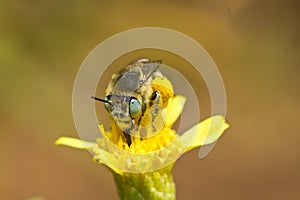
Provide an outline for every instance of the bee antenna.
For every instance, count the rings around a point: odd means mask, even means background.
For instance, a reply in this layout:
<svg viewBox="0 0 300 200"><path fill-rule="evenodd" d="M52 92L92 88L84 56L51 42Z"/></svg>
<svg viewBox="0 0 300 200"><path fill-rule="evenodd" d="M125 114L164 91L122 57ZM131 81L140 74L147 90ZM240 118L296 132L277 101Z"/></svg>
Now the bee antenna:
<svg viewBox="0 0 300 200"><path fill-rule="evenodd" d="M111 103L107 100L101 99L94 96L91 96L91 98L97 101L106 102L104 103L109 103L109 104Z"/></svg>

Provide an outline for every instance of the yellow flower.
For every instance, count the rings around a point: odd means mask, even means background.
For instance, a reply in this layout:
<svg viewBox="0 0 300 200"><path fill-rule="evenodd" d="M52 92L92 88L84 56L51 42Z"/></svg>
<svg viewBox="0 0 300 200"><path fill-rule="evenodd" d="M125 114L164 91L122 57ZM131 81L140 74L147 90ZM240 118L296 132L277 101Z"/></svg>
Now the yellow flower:
<svg viewBox="0 0 300 200"><path fill-rule="evenodd" d="M126 139L111 116L110 121L111 131L105 131L103 124L98 127L103 135L94 142L89 142L74 138L64 137L59 138L55 143L57 145L63 145L75 148L84 149L88 150L94 153L93 160L99 164L103 164L110 168L113 172L118 188L119 195L121 199L144 199L175 199L175 187L171 173L172 168L176 160L185 153L199 146L210 144L218 140L223 133L229 126L225 121L224 116L213 116L196 125L187 131L183 135L179 135L171 128L180 115L183 109L186 99L182 96L175 96L173 91L172 84L165 78L160 78L153 81L152 87L159 90L162 94L162 98L166 100L163 106L164 116L164 125L158 133L149 137L142 139L134 136L130 136L132 141L130 146L127 144Z"/></svg>
<svg viewBox="0 0 300 200"><path fill-rule="evenodd" d="M183 154L199 146L210 144L216 141L229 126L225 121L223 116L214 116L207 119L193 127L186 132L181 136L176 134L176 131L171 128L173 124L179 116L183 108L186 99L182 96L174 96L169 99L169 103L165 109L166 115L165 127L157 134L148 138L141 140L138 138L132 137L132 143L129 147L122 135L106 131L103 125L99 126L101 132L103 137L97 139L97 142L89 142L74 138L62 137L55 142L56 145L65 145L75 148L91 150L94 154L94 160L109 167L117 173L130 172L145 172L154 171L172 164ZM112 127L112 131L116 130L117 127Z"/></svg>

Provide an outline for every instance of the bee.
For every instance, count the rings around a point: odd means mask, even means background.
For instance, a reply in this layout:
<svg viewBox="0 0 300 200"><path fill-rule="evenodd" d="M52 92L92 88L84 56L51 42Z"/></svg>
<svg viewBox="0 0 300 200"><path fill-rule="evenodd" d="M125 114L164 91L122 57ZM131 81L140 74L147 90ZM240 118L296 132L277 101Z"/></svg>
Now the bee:
<svg viewBox="0 0 300 200"><path fill-rule="evenodd" d="M161 92L153 87L152 81L158 78L163 79L164 77L158 69L162 62L161 60L152 61L146 58L143 58L135 61L122 69L116 74L113 75L106 90L106 97L102 99L96 97L92 97L93 99L104 102L105 109L109 114L113 122L113 126L123 133L129 147L132 143L131 138L132 136L141 138L141 140L154 134L160 130L164 125L164 115L163 106L165 102L164 98L162 98Z"/></svg>

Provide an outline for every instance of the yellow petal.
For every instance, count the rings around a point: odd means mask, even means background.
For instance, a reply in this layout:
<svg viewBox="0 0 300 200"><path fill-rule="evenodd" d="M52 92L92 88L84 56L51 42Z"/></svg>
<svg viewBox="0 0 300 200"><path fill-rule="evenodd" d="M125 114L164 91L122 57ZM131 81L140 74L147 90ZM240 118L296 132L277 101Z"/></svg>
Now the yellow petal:
<svg viewBox="0 0 300 200"><path fill-rule="evenodd" d="M107 166L111 169L118 173L121 173L121 170L118 168L119 162L115 157L114 155L98 147L93 149L93 153L95 153L95 157L94 155L93 160L99 164L103 164Z"/></svg>
<svg viewBox="0 0 300 200"><path fill-rule="evenodd" d="M153 88L160 90L164 90L162 91L167 90L169 92L173 93L174 89L173 91L173 87L170 81L165 77L156 77L151 83L152 87L155 87Z"/></svg>
<svg viewBox="0 0 300 200"><path fill-rule="evenodd" d="M165 109L166 115L166 120L165 124L167 127L171 127L175 122L180 115L183 109L186 99L185 97L181 96L176 96L174 97L169 99L169 101L168 105Z"/></svg>
<svg viewBox="0 0 300 200"><path fill-rule="evenodd" d="M205 120L197 125L190 129L181 136L180 139L184 146L186 147L185 152L186 152L194 148L204 145L210 144L216 141L223 133L229 126L225 121L224 117L219 115L218 116L214 116Z"/></svg>
<svg viewBox="0 0 300 200"><path fill-rule="evenodd" d="M91 150L96 155L92 158L99 164L104 164L109 167L113 170L119 173L121 173L119 169L118 168L118 161L114 156L114 155L98 147L96 143L84 141L76 138L62 137L55 142L56 145L63 145L71 147L80 149L84 149Z"/></svg>
<svg viewBox="0 0 300 200"><path fill-rule="evenodd" d="M97 144L93 142L89 142L85 141L75 138L64 137L60 137L59 139L55 141L55 145L63 145L75 148L82 149L94 149L92 148L97 147Z"/></svg>

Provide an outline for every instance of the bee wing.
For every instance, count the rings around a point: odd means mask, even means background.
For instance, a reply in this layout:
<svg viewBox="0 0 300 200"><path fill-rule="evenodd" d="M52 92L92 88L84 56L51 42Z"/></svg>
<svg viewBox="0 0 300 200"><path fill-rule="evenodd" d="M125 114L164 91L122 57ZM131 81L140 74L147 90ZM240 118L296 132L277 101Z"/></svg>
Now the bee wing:
<svg viewBox="0 0 300 200"><path fill-rule="evenodd" d="M141 78L145 81L149 78L150 78L153 73L157 71L157 70L161 64L163 62L160 60L155 61L147 62L143 63L143 68L142 66L141 70L143 74L143 78Z"/></svg>

